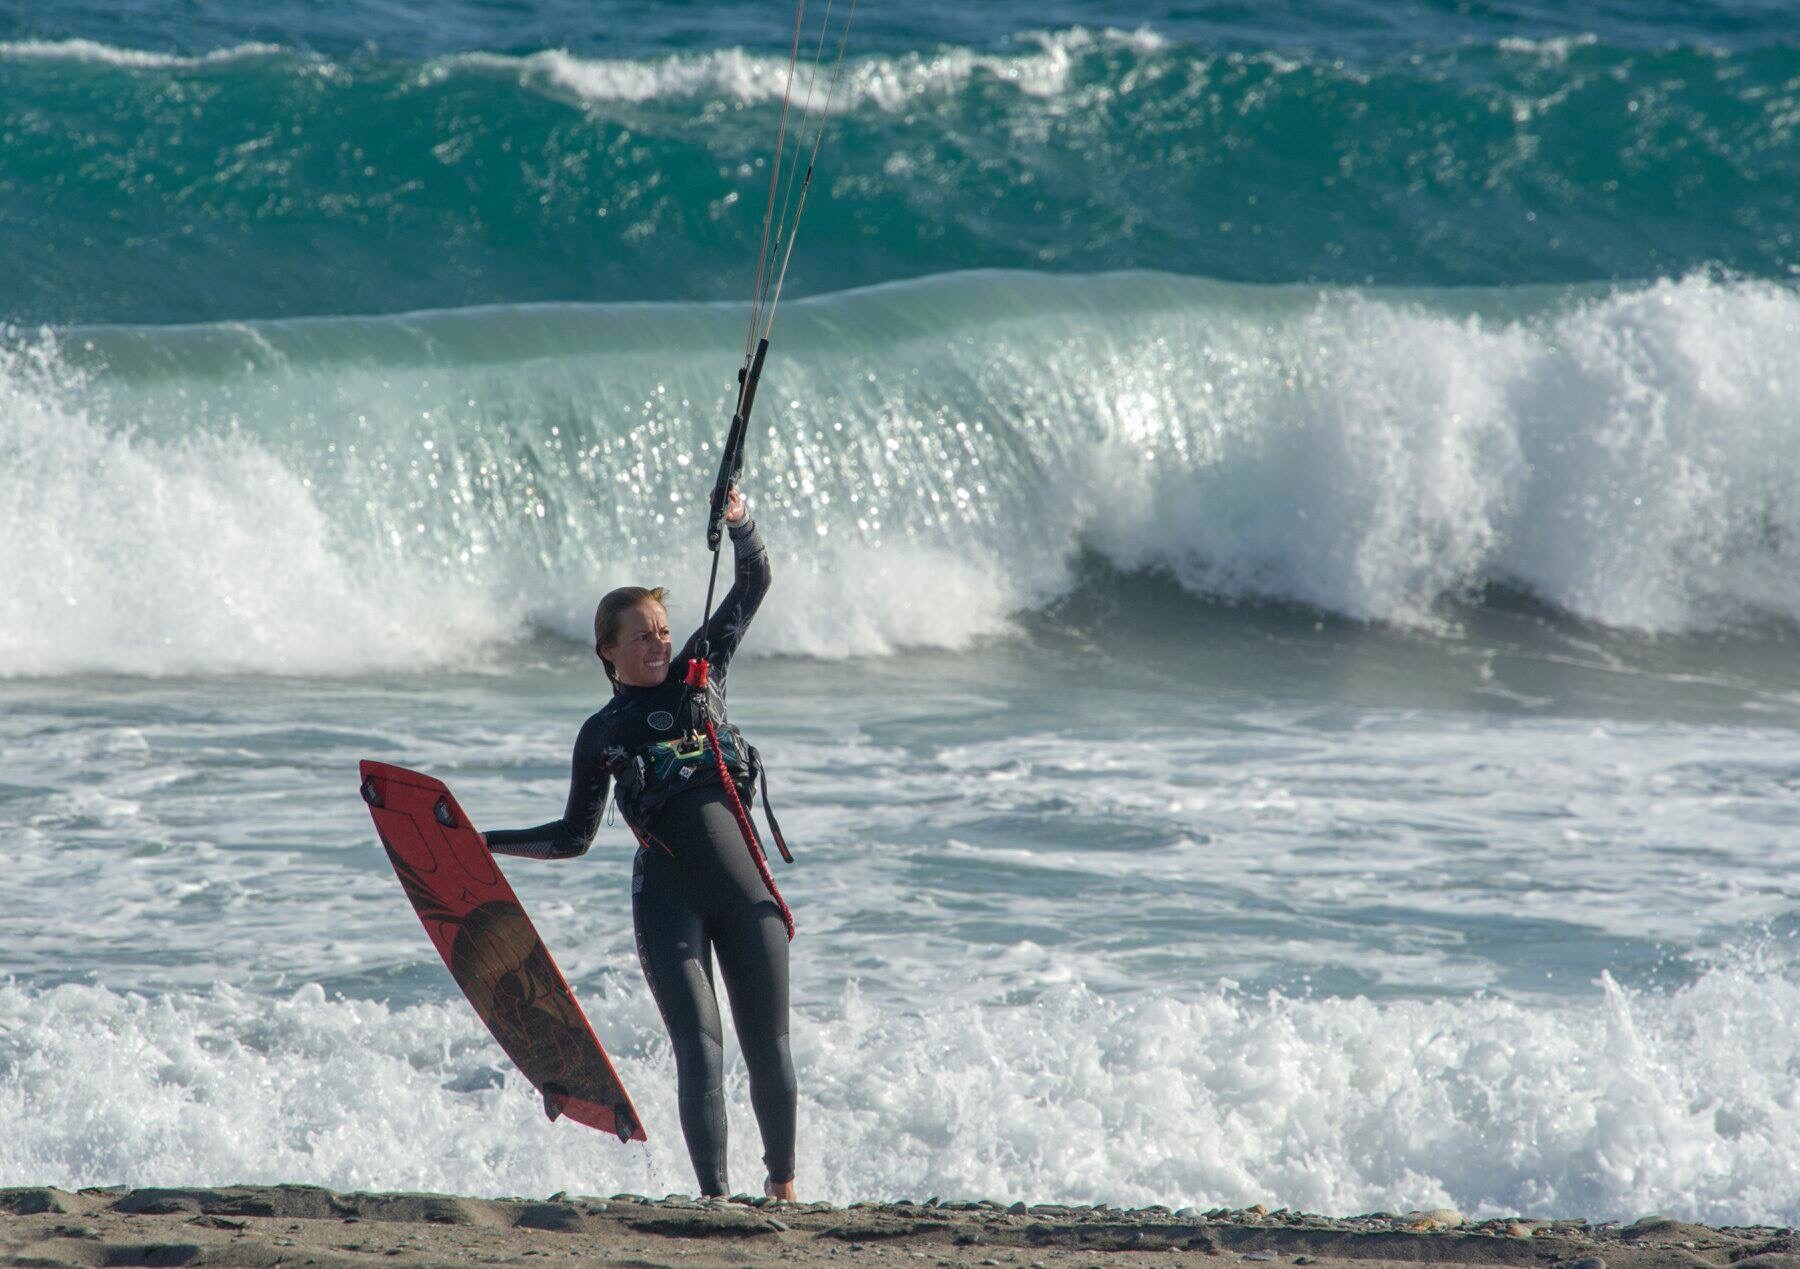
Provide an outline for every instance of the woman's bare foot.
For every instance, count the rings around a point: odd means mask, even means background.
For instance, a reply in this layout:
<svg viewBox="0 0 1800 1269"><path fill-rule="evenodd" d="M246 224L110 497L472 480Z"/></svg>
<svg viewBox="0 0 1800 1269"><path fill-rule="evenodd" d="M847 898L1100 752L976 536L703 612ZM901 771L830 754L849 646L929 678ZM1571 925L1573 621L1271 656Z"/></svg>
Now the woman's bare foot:
<svg viewBox="0 0 1800 1269"><path fill-rule="evenodd" d="M782 1182L776 1182L771 1179L766 1179L764 1189L767 1196L781 1202L798 1202L794 1183L792 1179Z"/></svg>

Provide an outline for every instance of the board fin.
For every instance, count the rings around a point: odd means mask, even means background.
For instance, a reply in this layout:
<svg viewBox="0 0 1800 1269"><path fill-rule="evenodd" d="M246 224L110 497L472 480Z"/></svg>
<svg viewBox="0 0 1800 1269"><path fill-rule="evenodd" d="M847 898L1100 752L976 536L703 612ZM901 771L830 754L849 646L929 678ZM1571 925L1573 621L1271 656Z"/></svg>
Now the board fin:
<svg viewBox="0 0 1800 1269"><path fill-rule="evenodd" d="M548 1083L541 1089L545 1112L548 1119L553 1123L561 1116L567 1093L559 1084Z"/></svg>

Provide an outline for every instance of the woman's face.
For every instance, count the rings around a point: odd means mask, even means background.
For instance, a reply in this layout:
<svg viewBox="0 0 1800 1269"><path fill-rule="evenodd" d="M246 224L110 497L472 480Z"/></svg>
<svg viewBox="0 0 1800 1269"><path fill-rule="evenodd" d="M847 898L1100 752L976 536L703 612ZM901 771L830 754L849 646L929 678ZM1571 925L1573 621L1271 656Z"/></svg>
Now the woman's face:
<svg viewBox="0 0 1800 1269"><path fill-rule="evenodd" d="M644 600L621 615L618 638L603 649L608 660L612 661L619 680L629 686L650 687L661 685L668 673L672 647L666 610L654 600Z"/></svg>

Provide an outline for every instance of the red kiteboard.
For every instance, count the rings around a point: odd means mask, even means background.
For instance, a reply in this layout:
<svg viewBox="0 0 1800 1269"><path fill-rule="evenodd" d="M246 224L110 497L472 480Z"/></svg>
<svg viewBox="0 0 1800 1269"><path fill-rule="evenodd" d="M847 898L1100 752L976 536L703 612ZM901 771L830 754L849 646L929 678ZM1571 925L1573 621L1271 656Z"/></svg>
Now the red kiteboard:
<svg viewBox="0 0 1800 1269"><path fill-rule="evenodd" d="M387 854L428 935L460 987L501 1047L543 1096L546 1114L553 1121L562 1115L625 1140L647 1140L640 1119L589 1022L492 855L445 785L428 775L366 759L360 764L361 790Z"/></svg>

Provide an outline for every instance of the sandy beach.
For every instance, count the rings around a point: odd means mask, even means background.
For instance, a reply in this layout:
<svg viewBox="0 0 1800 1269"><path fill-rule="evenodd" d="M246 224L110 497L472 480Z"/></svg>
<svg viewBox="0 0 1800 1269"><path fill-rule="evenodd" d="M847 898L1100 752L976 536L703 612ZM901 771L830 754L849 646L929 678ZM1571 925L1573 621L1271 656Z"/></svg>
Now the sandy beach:
<svg viewBox="0 0 1800 1269"><path fill-rule="evenodd" d="M1330 1218L1283 1210L1126 1209L927 1200L849 1204L704 1203L685 1197L555 1195L546 1200L473 1198L425 1194L341 1194L310 1185L199 1188L11 1189L0 1191L0 1255L8 1265L397 1265L533 1263L543 1259L613 1265L698 1267L771 1263L924 1263L936 1265L1139 1265L1253 1263L1312 1265L1539 1265L1570 1269L1682 1269L1728 1265L1738 1269L1800 1269L1800 1247L1792 1228L1708 1227L1653 1216L1628 1225L1512 1218L1472 1221L1446 1210Z"/></svg>

